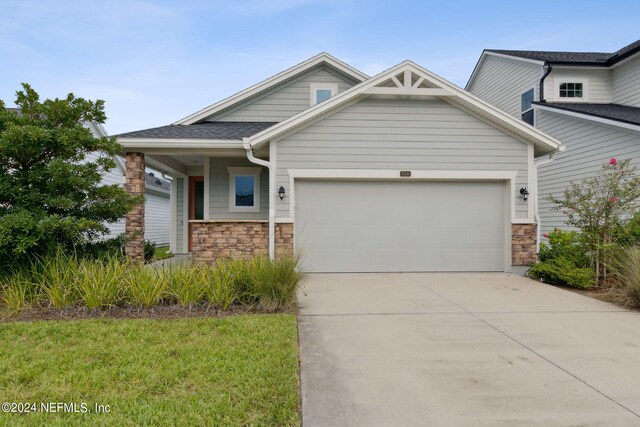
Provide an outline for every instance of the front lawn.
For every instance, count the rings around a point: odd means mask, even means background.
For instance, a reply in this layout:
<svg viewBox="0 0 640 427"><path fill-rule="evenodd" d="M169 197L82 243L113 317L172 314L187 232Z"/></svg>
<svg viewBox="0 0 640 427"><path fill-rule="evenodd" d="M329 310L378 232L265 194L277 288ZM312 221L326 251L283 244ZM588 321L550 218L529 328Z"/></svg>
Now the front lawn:
<svg viewBox="0 0 640 427"><path fill-rule="evenodd" d="M299 425L298 400L298 366L296 320L293 314L264 314L215 318L167 320L92 320L0 323L0 393L2 402L35 403L39 406L41 402L86 403L90 411L96 404L110 406L110 413L0 413L0 425L103 425L126 426L151 425L199 426L210 425Z"/></svg>

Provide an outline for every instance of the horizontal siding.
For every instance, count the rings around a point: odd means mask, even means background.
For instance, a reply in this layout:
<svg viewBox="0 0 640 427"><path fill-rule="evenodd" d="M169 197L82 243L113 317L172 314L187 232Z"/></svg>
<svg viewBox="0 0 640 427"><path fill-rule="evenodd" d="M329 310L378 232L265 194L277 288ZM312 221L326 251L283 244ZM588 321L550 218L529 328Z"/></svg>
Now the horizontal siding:
<svg viewBox="0 0 640 427"><path fill-rule="evenodd" d="M310 83L333 83L338 84L338 92L342 92L353 86L354 82L331 71L325 67L321 67L306 73L286 84L275 88L257 98L241 104L233 110L207 119L221 121L267 121L280 122L310 107Z"/></svg>
<svg viewBox="0 0 640 427"><path fill-rule="evenodd" d="M640 107L640 56L612 70L612 92L613 102L636 107Z"/></svg>
<svg viewBox="0 0 640 427"><path fill-rule="evenodd" d="M184 245L184 204L185 200L184 193L184 178L176 178L172 184L172 185L176 185L176 204L177 208L176 217L176 224L174 224L177 233L176 237L176 241L177 253L185 253L186 249Z"/></svg>
<svg viewBox="0 0 640 427"><path fill-rule="evenodd" d="M210 193L209 197L210 217L212 219L261 220L268 219L268 214L269 204L268 195L269 187L268 182L269 176L268 169L264 167L261 168L260 183L260 212L229 212L229 174L228 167L261 167L250 162L245 158L212 158L210 164L211 168L210 177Z"/></svg>
<svg viewBox="0 0 640 427"><path fill-rule="evenodd" d="M520 95L533 87L535 92L534 99L538 99L538 84L543 73L542 66L488 55L485 59L473 83L469 89L471 93L514 116L520 118L521 109L520 100Z"/></svg>
<svg viewBox="0 0 640 427"><path fill-rule="evenodd" d="M518 170L516 187L527 186L527 146L493 127L443 101L391 100L368 98L318 122L282 140L277 143L277 177L276 188L282 186L289 189L289 177L287 169L370 169L453 170ZM286 197L283 201L277 200L277 217L290 217L289 201ZM527 204L517 198L516 203L518 217L527 217Z"/></svg>
<svg viewBox="0 0 640 427"><path fill-rule="evenodd" d="M579 79L587 81L587 101L591 103L608 103L612 102L611 93L612 88L611 81L611 72L608 70L582 70L578 68L569 70L553 70L545 80L545 99L550 102L563 102L561 101L575 102L576 99L558 98L557 89L557 84L561 81L568 81L572 79Z"/></svg>
<svg viewBox="0 0 640 427"><path fill-rule="evenodd" d="M168 245L170 240L170 223L171 225L170 199L169 195L163 195L151 192L145 193L145 239L154 242L160 246Z"/></svg>
<svg viewBox="0 0 640 427"><path fill-rule="evenodd" d="M567 147L563 153L558 153L552 163L540 167L538 174L540 204L539 209L542 224L541 231L547 233L556 228L567 229L566 222L567 217L560 211L553 210L553 205L546 199L550 194L559 197L570 184L595 175L612 156L621 159L632 159L633 165L640 166L640 133L629 131L546 111L539 111L537 122L537 127L544 132L562 141Z"/></svg>

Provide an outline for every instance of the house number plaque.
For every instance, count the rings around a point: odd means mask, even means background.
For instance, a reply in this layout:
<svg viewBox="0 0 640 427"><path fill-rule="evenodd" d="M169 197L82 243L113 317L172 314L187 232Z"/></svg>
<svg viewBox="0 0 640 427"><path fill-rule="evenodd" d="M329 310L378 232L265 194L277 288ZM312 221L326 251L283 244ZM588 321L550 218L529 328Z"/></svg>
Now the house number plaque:
<svg viewBox="0 0 640 427"><path fill-rule="evenodd" d="M411 177L411 171L400 171L400 177Z"/></svg>

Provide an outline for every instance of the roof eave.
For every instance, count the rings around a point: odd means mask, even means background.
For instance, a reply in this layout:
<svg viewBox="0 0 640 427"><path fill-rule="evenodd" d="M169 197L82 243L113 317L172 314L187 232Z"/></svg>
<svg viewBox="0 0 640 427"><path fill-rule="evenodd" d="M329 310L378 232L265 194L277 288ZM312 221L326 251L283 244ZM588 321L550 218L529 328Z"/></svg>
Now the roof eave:
<svg viewBox="0 0 640 427"><path fill-rule="evenodd" d="M323 52L311 58L281 72L240 92L239 92L173 123L175 125L189 125L197 122L215 113L228 108L251 97L295 76L323 63L325 63L337 69L356 80L361 82L370 78L366 74L339 60L326 52Z"/></svg>

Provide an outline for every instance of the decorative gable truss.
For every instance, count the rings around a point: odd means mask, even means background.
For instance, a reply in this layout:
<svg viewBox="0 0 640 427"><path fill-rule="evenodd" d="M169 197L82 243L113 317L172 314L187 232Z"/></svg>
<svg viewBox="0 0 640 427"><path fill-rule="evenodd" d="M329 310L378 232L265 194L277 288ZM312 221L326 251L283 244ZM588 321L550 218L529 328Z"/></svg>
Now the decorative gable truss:
<svg viewBox="0 0 640 427"><path fill-rule="evenodd" d="M369 96L379 96L420 98L438 97L503 130L523 142L532 143L535 148L536 155L544 155L563 148L559 141L520 120L513 117L440 77L412 62L407 60L331 98L244 140L245 147L262 145L270 141L276 141L316 121Z"/></svg>

